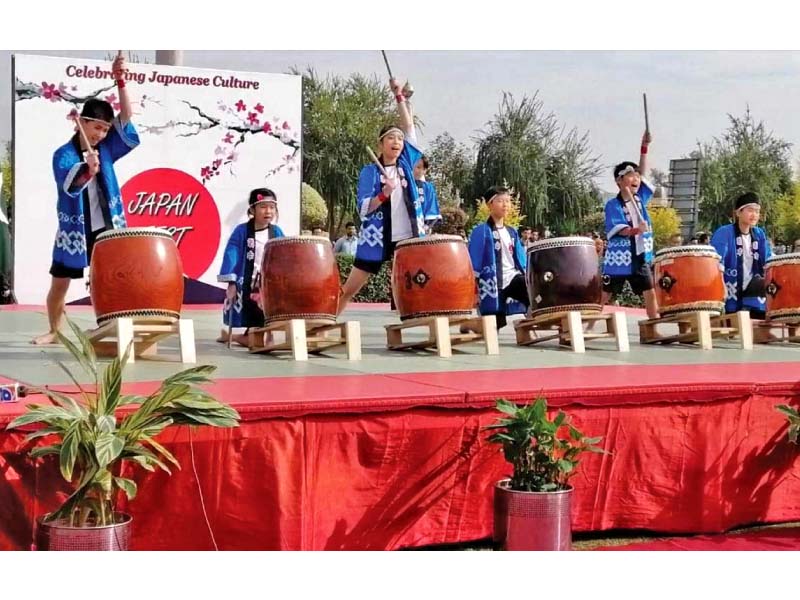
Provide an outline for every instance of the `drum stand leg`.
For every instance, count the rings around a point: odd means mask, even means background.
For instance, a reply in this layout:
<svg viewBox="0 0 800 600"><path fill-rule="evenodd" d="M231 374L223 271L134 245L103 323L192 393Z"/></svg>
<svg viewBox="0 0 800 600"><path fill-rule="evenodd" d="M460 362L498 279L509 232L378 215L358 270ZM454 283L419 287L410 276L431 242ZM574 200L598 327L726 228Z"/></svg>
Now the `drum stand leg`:
<svg viewBox="0 0 800 600"><path fill-rule="evenodd" d="M607 313L582 313L578 311L566 311L517 321L514 325L518 345L532 345L551 340L558 339L560 344L568 346L576 353L585 353L587 340L610 338L614 339L617 351L622 352L629 352L629 347L627 323L624 313L619 312ZM592 324L596 321L605 321L607 331L594 333L591 327L584 332L584 323Z"/></svg>
<svg viewBox="0 0 800 600"><path fill-rule="evenodd" d="M386 325L387 348L391 350L426 349L435 349L438 356L444 358L452 357L452 346L473 342L483 342L486 354L491 355L499 355L499 345L495 316L431 316L407 320L397 324ZM428 337L425 341L403 343L402 332L414 327L426 327L428 331ZM465 326L473 331L466 333L451 332L451 328Z"/></svg>
<svg viewBox="0 0 800 600"><path fill-rule="evenodd" d="M196 362L196 354L193 321L189 319L180 319L176 321L139 317L114 319L95 329L86 332L88 338L98 356L122 358L128 348L132 346L126 364L135 363L137 358L175 362L174 358L164 356L158 353L158 343L169 336L177 335L179 340L180 362L192 364Z"/></svg>
<svg viewBox="0 0 800 600"><path fill-rule="evenodd" d="M800 329L800 322L788 323L766 320L753 322L753 330L755 343L763 344L779 342L793 344L800 344L800 335L797 334ZM777 329L777 334L773 332Z"/></svg>
<svg viewBox="0 0 800 600"><path fill-rule="evenodd" d="M292 319L284 321L275 321L261 328L250 328L249 333L249 353L269 353L279 351L291 351L293 360L307 362L309 353L317 354L332 348L344 345L348 360L361 360L361 336L360 323L356 321L335 323L325 320ZM265 340L265 333L277 331L282 333L285 341Z"/></svg>
<svg viewBox="0 0 800 600"><path fill-rule="evenodd" d="M678 343L694 345L704 350L713 350L713 338L724 339L738 338L740 348L747 350L753 349L753 328L748 311L741 311L735 314L721 315L714 315L709 311L697 311L689 313L667 316L656 319L643 320L639 322L640 342L644 344L652 344L656 343L665 344ZM678 335L666 335L659 333L657 326L670 323L678 325Z"/></svg>

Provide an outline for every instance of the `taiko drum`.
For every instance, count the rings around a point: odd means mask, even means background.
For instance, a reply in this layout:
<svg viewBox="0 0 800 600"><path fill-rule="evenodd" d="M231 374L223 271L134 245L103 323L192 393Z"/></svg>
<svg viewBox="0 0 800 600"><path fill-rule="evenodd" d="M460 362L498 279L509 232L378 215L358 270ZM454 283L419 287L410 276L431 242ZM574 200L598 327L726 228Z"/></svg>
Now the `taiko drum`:
<svg viewBox="0 0 800 600"><path fill-rule="evenodd" d="M699 311L709 311L719 313L724 312L725 289L722 271L721 258L713 246L699 245L690 245L668 248L658 251L654 260L655 272L655 288L660 316Z"/></svg>
<svg viewBox="0 0 800 600"><path fill-rule="evenodd" d="M153 227L115 229L98 235L94 245L91 260L91 279L90 294L98 325L115 318L132 317L149 317L179 320L184 291L183 267L177 246L171 234L166 230Z"/></svg>
<svg viewBox="0 0 800 600"><path fill-rule="evenodd" d="M415 238L399 242L395 251L392 274L392 292L401 320L430 316L470 315L475 305L475 281L472 265L466 244L461 237L448 235L432 235L421 238Z"/></svg>
<svg viewBox="0 0 800 600"><path fill-rule="evenodd" d="M587 237L573 236L540 240L530 245L527 251L527 265L526 280L530 304L530 317L570 311L579 311L589 313L601 311L601 300L602 288L598 257L594 241Z"/></svg>
<svg viewBox="0 0 800 600"><path fill-rule="evenodd" d="M327 238L315 236L291 236L272 239L266 242L263 255L261 296L266 323L295 319L335 321L338 310L340 291L339 271L335 260L331 243Z"/></svg>
<svg viewBox="0 0 800 600"><path fill-rule="evenodd" d="M792 253L772 257L766 261L765 275L766 295L766 317L771 320L787 322L800 322L800 253Z"/></svg>

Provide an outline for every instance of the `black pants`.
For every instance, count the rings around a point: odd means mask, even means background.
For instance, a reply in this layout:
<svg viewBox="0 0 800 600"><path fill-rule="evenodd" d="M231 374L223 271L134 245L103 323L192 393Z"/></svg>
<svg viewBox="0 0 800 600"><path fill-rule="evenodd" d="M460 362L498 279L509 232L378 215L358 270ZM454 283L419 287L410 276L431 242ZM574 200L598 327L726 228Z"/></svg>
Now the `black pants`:
<svg viewBox="0 0 800 600"><path fill-rule="evenodd" d="M495 315L498 331L507 324L506 303L509 298L516 300L528 307L529 307L529 302L527 288L524 275L518 273L512 280L510 284L500 291L499 296L500 312Z"/></svg>

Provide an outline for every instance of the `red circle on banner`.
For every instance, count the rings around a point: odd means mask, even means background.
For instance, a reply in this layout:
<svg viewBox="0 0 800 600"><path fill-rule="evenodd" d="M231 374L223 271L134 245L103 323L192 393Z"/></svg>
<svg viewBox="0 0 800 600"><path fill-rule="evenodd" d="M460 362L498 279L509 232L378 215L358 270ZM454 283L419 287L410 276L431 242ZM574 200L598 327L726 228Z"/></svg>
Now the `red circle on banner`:
<svg viewBox="0 0 800 600"><path fill-rule="evenodd" d="M185 274L190 278L197 279L207 270L217 253L221 228L219 213L213 197L201 182L186 172L169 168L158 168L141 172L127 181L121 189L128 227L154 226L167 228L172 232L179 249Z"/></svg>

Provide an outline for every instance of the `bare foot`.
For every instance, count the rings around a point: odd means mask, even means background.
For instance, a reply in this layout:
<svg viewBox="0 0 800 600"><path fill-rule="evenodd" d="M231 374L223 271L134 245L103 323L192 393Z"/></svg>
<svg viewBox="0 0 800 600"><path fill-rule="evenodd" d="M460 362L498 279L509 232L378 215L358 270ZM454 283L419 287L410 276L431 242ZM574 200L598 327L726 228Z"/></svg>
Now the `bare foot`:
<svg viewBox="0 0 800 600"><path fill-rule="evenodd" d="M222 329L221 328L219 337L215 341L221 343L226 343L228 340L228 332L226 329Z"/></svg>
<svg viewBox="0 0 800 600"><path fill-rule="evenodd" d="M464 334L469 333L474 333L478 334L481 333L480 329L466 324L462 324L459 328L460 333Z"/></svg>
<svg viewBox="0 0 800 600"><path fill-rule="evenodd" d="M53 332L49 332L33 339L30 343L36 345L50 345L57 344L58 340L57 333Z"/></svg>

